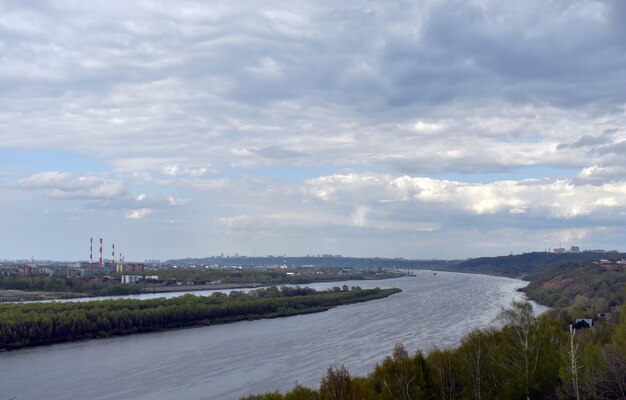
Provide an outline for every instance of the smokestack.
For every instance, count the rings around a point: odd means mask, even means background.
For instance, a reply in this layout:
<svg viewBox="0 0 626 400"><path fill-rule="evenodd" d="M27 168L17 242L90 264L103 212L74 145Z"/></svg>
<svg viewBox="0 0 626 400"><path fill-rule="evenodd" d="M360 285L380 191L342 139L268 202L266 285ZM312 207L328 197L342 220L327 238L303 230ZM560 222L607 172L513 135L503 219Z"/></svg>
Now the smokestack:
<svg viewBox="0 0 626 400"><path fill-rule="evenodd" d="M93 256L93 239L91 236L90 241L90 252L89 265L90 269L92 268Z"/></svg>
<svg viewBox="0 0 626 400"><path fill-rule="evenodd" d="M115 268L115 246L116 245L112 244L112 253L111 266L114 270Z"/></svg>
<svg viewBox="0 0 626 400"><path fill-rule="evenodd" d="M99 256L100 254L99 261L99 267L102 268L103 266L103 257L102 238L100 238L100 243Z"/></svg>

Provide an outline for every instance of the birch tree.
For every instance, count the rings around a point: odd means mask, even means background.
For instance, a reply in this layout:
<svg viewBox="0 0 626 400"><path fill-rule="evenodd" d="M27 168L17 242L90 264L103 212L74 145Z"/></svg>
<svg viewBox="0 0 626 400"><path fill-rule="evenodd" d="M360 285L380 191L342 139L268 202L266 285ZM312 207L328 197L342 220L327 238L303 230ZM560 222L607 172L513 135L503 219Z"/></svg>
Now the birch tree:
<svg viewBox="0 0 626 400"><path fill-rule="evenodd" d="M575 330L572 324L569 325L570 339L569 355L570 365L570 370L572 382L572 387L576 400L580 400L580 395L578 381L578 372L581 367L578 360L578 346L575 342Z"/></svg>
<svg viewBox="0 0 626 400"><path fill-rule="evenodd" d="M530 400L531 389L531 385L538 366L541 347L541 336L538 327L538 322L530 303L513 301L511 308L503 309L497 318L503 323L503 332L505 340L504 345L504 351L502 355L502 366L511 374L514 379L519 380L522 386L526 399Z"/></svg>

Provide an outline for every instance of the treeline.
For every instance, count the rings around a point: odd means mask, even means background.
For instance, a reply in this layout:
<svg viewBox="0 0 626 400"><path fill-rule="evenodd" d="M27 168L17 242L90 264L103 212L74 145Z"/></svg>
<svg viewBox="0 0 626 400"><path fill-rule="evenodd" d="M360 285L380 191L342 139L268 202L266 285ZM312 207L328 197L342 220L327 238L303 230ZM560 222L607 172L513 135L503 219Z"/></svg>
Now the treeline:
<svg viewBox="0 0 626 400"><path fill-rule="evenodd" d="M161 298L150 300L112 300L81 302L10 304L0 305L0 349L10 349L68 341L152 331L198 325L208 325L248 319L268 318L322 311L338 305L377 299L399 292L399 289L363 289L355 286L349 289L345 284L342 288L336 287L328 291L318 292L310 288L290 287L259 289L246 293L234 291L229 294L215 293L208 297L189 295L169 299Z"/></svg>
<svg viewBox="0 0 626 400"><path fill-rule="evenodd" d="M479 400L552 399L581 399L626 400L626 305L608 319L600 322L592 329L579 330L571 335L559 312L536 318L529 303L514 303L511 308L500 312L501 329L489 329L473 331L464 337L458 347L453 349L436 349L426 354L420 351L410 355L402 345L396 345L392 355L377 365L369 375L364 377L353 376L341 365L330 366L317 389L298 386L284 394L278 392L247 396L243 400L344 400L475 399Z"/></svg>
<svg viewBox="0 0 626 400"><path fill-rule="evenodd" d="M196 284L204 284L217 281L236 284L257 283L268 285L285 284L306 284L316 282L350 280L358 280L370 278L376 278L378 279L397 276L390 273L382 275L376 275L376 270L370 270L363 271L355 270L348 273L344 271L340 271L336 268L319 268L313 271L318 273L314 273L302 275L288 275L286 270L263 271L247 270L238 271L183 268L170 268L158 270L159 281L168 282L174 280L181 282L193 282Z"/></svg>
<svg viewBox="0 0 626 400"><path fill-rule="evenodd" d="M0 276L0 288L5 289L68 293L83 293L94 296L103 295L121 295L141 293L142 291L141 287L130 285L122 285L119 281L102 279L87 279L76 277L54 277L39 275L31 276Z"/></svg>
<svg viewBox="0 0 626 400"><path fill-rule="evenodd" d="M191 282L196 285L202 285L213 282L244 285L248 284L279 285L291 284L298 285L319 282L388 278L398 276L392 273L378 273L374 270L344 272L334 268L317 269L315 274L299 275L288 275L285 270L267 271L246 270L238 271L182 268L158 270L158 284L166 284ZM102 296L135 294L144 292L144 285L124 285L119 282L119 278L96 277L92 279L77 277L53 277L40 275L26 276L0 276L0 289L8 289L64 293L77 293L92 296Z"/></svg>
<svg viewBox="0 0 626 400"><path fill-rule="evenodd" d="M507 276L512 277L523 277L527 280L532 280L531 274L539 273L553 266L569 262L573 262L594 261L603 258L610 258L619 259L626 256L624 253L614 253L592 252L570 253L531 252L522 254L496 257L483 257L467 260L451 266L448 270L457 272L478 273Z"/></svg>

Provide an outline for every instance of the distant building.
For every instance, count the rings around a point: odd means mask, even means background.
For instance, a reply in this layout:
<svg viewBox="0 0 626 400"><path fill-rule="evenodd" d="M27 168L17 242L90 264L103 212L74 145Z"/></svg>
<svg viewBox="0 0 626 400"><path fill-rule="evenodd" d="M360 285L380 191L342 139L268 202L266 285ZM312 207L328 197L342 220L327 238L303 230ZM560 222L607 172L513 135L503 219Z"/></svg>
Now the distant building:
<svg viewBox="0 0 626 400"><path fill-rule="evenodd" d="M570 251L572 253L579 253L580 251L580 247L578 246L571 246Z"/></svg>
<svg viewBox="0 0 626 400"><path fill-rule="evenodd" d="M150 275L146 276L138 275L126 275L126 274L121 276L121 283L124 284L137 284L145 280L158 280L158 275Z"/></svg>
<svg viewBox="0 0 626 400"><path fill-rule="evenodd" d="M577 318L574 326L576 329L583 328L589 328L593 327L593 320L591 319L581 318Z"/></svg>
<svg viewBox="0 0 626 400"><path fill-rule="evenodd" d="M126 273L143 273L144 271L144 263L118 263L116 267L116 272L121 274Z"/></svg>
<svg viewBox="0 0 626 400"><path fill-rule="evenodd" d="M566 252L565 248L556 248L552 251L556 254L564 254Z"/></svg>
<svg viewBox="0 0 626 400"><path fill-rule="evenodd" d="M143 277L138 275L122 275L121 278L121 283L124 284L135 284L140 283L143 279Z"/></svg>

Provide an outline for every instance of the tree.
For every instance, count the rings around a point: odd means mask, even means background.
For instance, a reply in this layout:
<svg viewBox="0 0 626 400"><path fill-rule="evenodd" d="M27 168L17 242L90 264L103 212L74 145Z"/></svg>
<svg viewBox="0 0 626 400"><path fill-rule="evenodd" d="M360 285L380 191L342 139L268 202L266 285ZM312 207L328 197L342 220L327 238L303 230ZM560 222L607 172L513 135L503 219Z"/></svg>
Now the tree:
<svg viewBox="0 0 626 400"><path fill-rule="evenodd" d="M444 350L434 349L430 354L429 352L427 359L437 378L439 397L442 400L452 400L458 397L459 385L459 376L458 361L455 353L451 350Z"/></svg>
<svg viewBox="0 0 626 400"><path fill-rule="evenodd" d="M343 364L328 367L327 374L322 379L320 386L320 398L323 400L359 400L353 391L350 374Z"/></svg>
<svg viewBox="0 0 626 400"><path fill-rule="evenodd" d="M430 373L427 361L423 354L419 350L413 357L409 357L408 353L402 344L397 344L394 348L392 357L387 357L381 364L377 365L372 375L372 379L381 399L402 400L420 400L430 398Z"/></svg>
<svg viewBox="0 0 626 400"><path fill-rule="evenodd" d="M459 363L461 370L461 378L467 397L477 400L496 398L499 386L499 373L495 360L494 354L497 350L498 346L497 333L496 329L483 330L485 331L477 330L471 332L463 338L460 346L457 351L459 358Z"/></svg>
<svg viewBox="0 0 626 400"><path fill-rule="evenodd" d="M534 314L532 306L529 302L521 302L513 301L511 308L503 309L497 318L504 324L503 331L505 340L504 344L505 348L502 357L502 367L506 369L511 375L512 379L521 383L522 388L527 400L530 400L531 386L536 371L539 364L541 334L538 329L537 319Z"/></svg>
<svg viewBox="0 0 626 400"><path fill-rule="evenodd" d="M562 389L564 395L568 398L575 398L576 400L580 400L579 372L582 368L580 358L579 346L576 340L576 330L573 324L569 324L569 344L567 347L567 362L561 367L561 378L564 384Z"/></svg>

